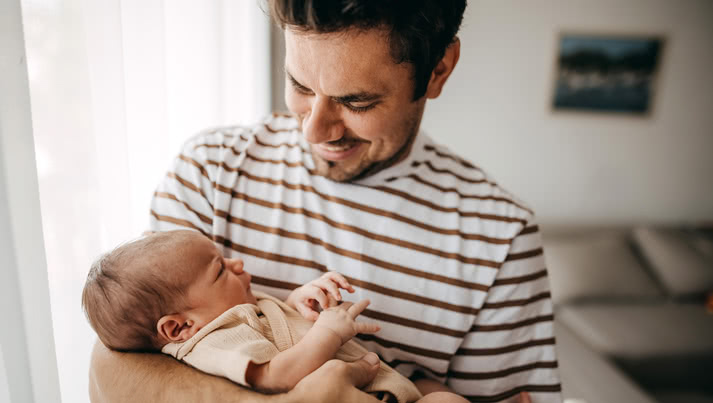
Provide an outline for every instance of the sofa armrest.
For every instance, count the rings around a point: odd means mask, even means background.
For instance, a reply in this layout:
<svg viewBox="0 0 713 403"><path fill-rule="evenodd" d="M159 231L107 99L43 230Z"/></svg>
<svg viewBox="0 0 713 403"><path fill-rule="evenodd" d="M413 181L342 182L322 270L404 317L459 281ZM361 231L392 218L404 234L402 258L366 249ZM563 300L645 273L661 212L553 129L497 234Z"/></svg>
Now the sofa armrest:
<svg viewBox="0 0 713 403"><path fill-rule="evenodd" d="M590 348L564 325L555 320L555 329L560 376L562 383L563 398L590 403L607 403L616 402L639 403L656 403L656 401L633 382L630 378L601 355Z"/></svg>

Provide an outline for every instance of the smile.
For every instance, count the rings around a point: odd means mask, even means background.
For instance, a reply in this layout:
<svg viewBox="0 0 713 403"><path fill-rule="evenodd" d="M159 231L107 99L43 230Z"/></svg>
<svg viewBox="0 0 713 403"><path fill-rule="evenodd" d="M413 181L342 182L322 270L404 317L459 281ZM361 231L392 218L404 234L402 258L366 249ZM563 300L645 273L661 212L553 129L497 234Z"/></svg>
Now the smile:
<svg viewBox="0 0 713 403"><path fill-rule="evenodd" d="M317 144L313 144L312 147L313 152L323 159L331 161L337 161L344 160L348 158L358 151L361 147L365 146L365 142L355 141L348 141L343 144L331 144L327 143Z"/></svg>

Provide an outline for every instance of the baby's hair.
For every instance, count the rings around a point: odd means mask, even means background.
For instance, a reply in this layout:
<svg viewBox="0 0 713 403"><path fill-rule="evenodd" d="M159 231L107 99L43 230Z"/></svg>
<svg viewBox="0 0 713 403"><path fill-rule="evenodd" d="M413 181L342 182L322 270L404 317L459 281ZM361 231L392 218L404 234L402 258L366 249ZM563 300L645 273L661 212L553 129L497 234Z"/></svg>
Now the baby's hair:
<svg viewBox="0 0 713 403"><path fill-rule="evenodd" d="M161 259L151 257L171 253L180 253L176 247L178 242L186 238L187 231L173 231L153 234L124 244L101 256L91 265L82 295L82 305L88 320L102 342L109 348L119 351L160 351L165 341L158 339L157 324L161 316L179 312L185 309L185 290L192 280L185 270L175 267L161 267Z"/></svg>

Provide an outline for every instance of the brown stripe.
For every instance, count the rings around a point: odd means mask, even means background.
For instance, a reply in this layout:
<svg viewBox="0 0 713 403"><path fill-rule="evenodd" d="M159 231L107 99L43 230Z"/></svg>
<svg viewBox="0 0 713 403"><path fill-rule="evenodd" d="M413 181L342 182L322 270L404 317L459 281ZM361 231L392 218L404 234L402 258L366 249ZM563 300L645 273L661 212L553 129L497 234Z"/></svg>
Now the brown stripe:
<svg viewBox="0 0 713 403"><path fill-rule="evenodd" d="M359 261L365 262L383 269L389 270L413 276L469 289L474 290L487 291L489 287L486 285L475 283L418 270L378 259L342 248L326 242L316 237L309 235L290 231L275 227L269 227L232 216L222 211L216 210L215 215L225 218L228 222L258 231L278 235L284 238L288 238L305 241L323 248L336 254L350 258Z"/></svg>
<svg viewBox="0 0 713 403"><path fill-rule="evenodd" d="M450 159L464 166L464 167L476 170L482 174L482 170L478 168L470 163L455 156L447 154L437 150L436 148L430 145L427 145L423 148L428 151L432 151L438 156L444 158Z"/></svg>
<svg viewBox="0 0 713 403"><path fill-rule="evenodd" d="M174 195L167 192L158 192L158 191L154 193L154 197L170 199L175 201L181 204L189 211L194 214L203 222L207 224L212 225L212 219L194 210L190 205L185 202L180 200Z"/></svg>
<svg viewBox="0 0 713 403"><path fill-rule="evenodd" d="M383 339L370 334L359 334L355 337L363 341L373 342L385 348L392 348L418 355L447 361L450 360L453 354L416 347Z"/></svg>
<svg viewBox="0 0 713 403"><path fill-rule="evenodd" d="M275 288L277 288L289 290L293 290L299 287L301 285L293 283L261 277L255 275L251 275L252 281L254 283Z"/></svg>
<svg viewBox="0 0 713 403"><path fill-rule="evenodd" d="M205 236L209 237L203 230L191 222L186 220L176 218L164 215L160 215L151 209L150 214L155 217L156 220L170 223L194 229L200 232Z"/></svg>
<svg viewBox="0 0 713 403"><path fill-rule="evenodd" d="M532 225L534 226L526 227L518 234L518 236L525 235L537 232L539 231L539 229L538 225Z"/></svg>
<svg viewBox="0 0 713 403"><path fill-rule="evenodd" d="M538 362L507 368L502 370L486 372L471 372L449 371L449 378L467 380L480 380L502 378L516 373L534 370L535 369L553 369L558 367L557 361L546 361L544 362Z"/></svg>
<svg viewBox="0 0 713 403"><path fill-rule="evenodd" d="M541 255L543 254L543 250L542 248L538 248L536 249L519 253L508 254L505 260L506 262L508 261L512 261L516 260L525 259Z"/></svg>
<svg viewBox="0 0 713 403"><path fill-rule="evenodd" d="M276 129L270 126L269 124L265 123L264 126L267 131L271 133L289 132L290 131L295 130L293 129Z"/></svg>
<svg viewBox="0 0 713 403"><path fill-rule="evenodd" d="M209 205L211 210L215 210L214 209L208 198L202 189L185 179L172 172L167 172L166 176L175 180L185 187L199 194L204 198L205 202Z"/></svg>
<svg viewBox="0 0 713 403"><path fill-rule="evenodd" d="M243 193L232 190L232 198L241 200L268 208L284 211L288 213L302 215L324 222L331 227L351 232L358 234L370 239L379 241L409 249L438 256L443 258L456 260L463 263L492 267L494 263L483 259L468 257L455 253L451 253L442 251L422 245L370 232L358 227L337 222L323 215L301 208L288 206L281 203L276 203L255 198ZM217 189L221 191L230 191L229 188L217 184ZM499 243L508 241L504 239L496 239L494 241Z"/></svg>
<svg viewBox="0 0 713 403"><path fill-rule="evenodd" d="M544 315L532 318L526 319L518 322L502 324L498 325L475 325L471 327L470 332L480 332L495 331L510 330L531 325L536 323L552 321L554 320L554 315Z"/></svg>
<svg viewBox="0 0 713 403"><path fill-rule="evenodd" d="M526 211L531 214L534 213L530 209L510 199L504 197L494 196L468 195L460 193L457 189L453 187L449 188L442 187L433 183L427 181L421 178L415 174L410 174L406 176L424 185L435 189L445 193L450 192L458 194L460 198L465 199L488 200L498 201L507 203L515 206Z"/></svg>
<svg viewBox="0 0 713 403"><path fill-rule="evenodd" d="M194 145L193 149L196 150L202 148L218 148L227 149L231 150L234 155L239 155L243 152L235 147L235 145L229 145L224 143L218 144L212 144L200 143ZM224 138L231 139L237 137L244 142L249 142L249 139L245 137L241 134L237 135L226 133L220 133ZM214 133L208 133L213 136L219 132L212 132ZM180 156L184 156L182 153Z"/></svg>
<svg viewBox="0 0 713 403"><path fill-rule="evenodd" d="M447 169L436 168L430 161L418 162L420 161L416 161L412 163L412 167L417 167L421 165L421 164L425 164L430 170L436 173L448 174L453 176L462 181L473 184L480 184L485 183L495 185L494 183L484 178L478 179L473 179L462 176L451 171Z"/></svg>
<svg viewBox="0 0 713 403"><path fill-rule="evenodd" d="M210 178L210 176L204 166L199 163L193 159L187 156L180 154L178 158L186 162L195 167L201 172L202 176L208 180L209 182L213 183ZM167 176L174 178L178 178L178 174L171 171L167 173ZM190 183L192 187L188 187L194 189L198 187L197 186L187 181L186 182Z"/></svg>
<svg viewBox="0 0 713 403"><path fill-rule="evenodd" d="M522 276L500 279L495 280L495 281L491 287L523 283L536 280L547 276L547 270L545 269L540 270L540 271L530 274Z"/></svg>
<svg viewBox="0 0 713 403"><path fill-rule="evenodd" d="M381 359L391 367L395 368L400 365L414 365L419 367L415 372L419 370L422 371L425 369L433 374L438 377L445 378L447 374L442 372L437 371L420 363L417 363L412 361L408 361L396 359L392 361L388 361Z"/></svg>
<svg viewBox="0 0 713 403"><path fill-rule="evenodd" d="M322 272L327 272L328 270L325 265L320 264L313 261L277 254L255 249L242 245L234 243L230 240L218 235L214 235L213 237L215 241L238 252L273 261L301 266L318 270Z"/></svg>
<svg viewBox="0 0 713 403"><path fill-rule="evenodd" d="M437 205L427 200L421 199L416 197L411 194L394 189L383 186L377 186L372 189L377 189L386 193L401 197L414 203L425 206L431 209L447 213L456 213L462 217L477 217L485 219L490 219L500 221L525 223L524 219L486 214L475 212L465 212L460 210L456 207L445 207Z"/></svg>
<svg viewBox="0 0 713 403"><path fill-rule="evenodd" d="M540 300L547 299L551 297L550 292L546 291L535 295L529 298L523 299L519 299L511 300L495 303L484 303L481 310L488 309L498 309L507 307L511 307L524 306Z"/></svg>
<svg viewBox="0 0 713 403"><path fill-rule="evenodd" d="M497 402L510 398L522 392L547 393L554 393L561 392L561 384L555 384L553 385L523 385L495 395L475 395L463 396L467 399L472 402L484 403Z"/></svg>
<svg viewBox="0 0 713 403"><path fill-rule="evenodd" d="M531 347L549 345L555 345L555 338L548 338L546 339L538 339L497 348L483 348L479 349L469 348L460 348L456 353L456 355L481 356L498 355L526 349Z"/></svg>
<svg viewBox="0 0 713 403"><path fill-rule="evenodd" d="M459 338L463 338L467 333L467 331L456 330L408 319L402 316L396 316L367 309L363 311L361 315L373 319L379 320L404 326L434 333L446 335Z"/></svg>
<svg viewBox="0 0 713 403"><path fill-rule="evenodd" d="M289 161L269 159L259 157L246 153L246 159L250 159L254 161L264 163L276 165L284 165L291 168L304 167L304 163L301 161L289 162Z"/></svg>
<svg viewBox="0 0 713 403"><path fill-rule="evenodd" d="M290 113L281 112L277 111L273 111L271 114L272 118L293 118L294 116Z"/></svg>
<svg viewBox="0 0 713 403"><path fill-rule="evenodd" d="M392 297L406 300L434 307L461 313L475 315L480 311L475 307L455 305L438 300L391 289L371 283L352 278L348 278L348 281L353 285L378 293Z"/></svg>
<svg viewBox="0 0 713 403"><path fill-rule="evenodd" d="M255 139L255 143L260 146L270 148L279 148L283 146L285 146L289 148L299 148L303 150L304 151L309 153L309 150L306 150L302 148L300 144L296 143L286 143L272 144L266 143L262 141L257 137L259 136L255 136L254 139Z"/></svg>

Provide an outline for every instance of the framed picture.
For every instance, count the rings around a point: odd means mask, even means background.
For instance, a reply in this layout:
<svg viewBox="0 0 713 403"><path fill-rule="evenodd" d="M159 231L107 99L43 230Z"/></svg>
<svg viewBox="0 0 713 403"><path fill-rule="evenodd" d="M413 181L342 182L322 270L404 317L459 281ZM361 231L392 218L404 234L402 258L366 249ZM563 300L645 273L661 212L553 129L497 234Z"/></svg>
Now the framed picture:
<svg viewBox="0 0 713 403"><path fill-rule="evenodd" d="M662 37L655 36L645 37L580 34L563 33L559 38L558 55L556 67L553 106L554 110L574 110L600 112L611 112L647 115L651 112L655 90L655 84L664 42Z"/></svg>

